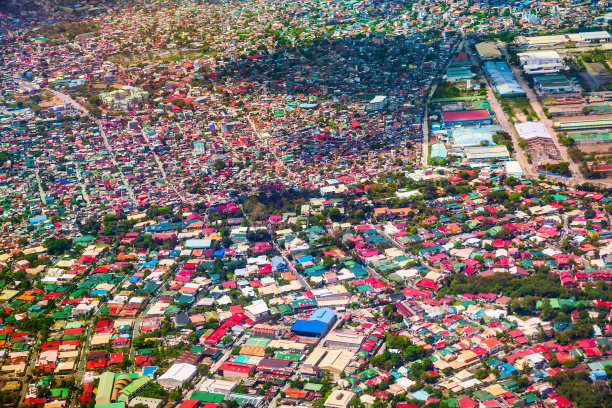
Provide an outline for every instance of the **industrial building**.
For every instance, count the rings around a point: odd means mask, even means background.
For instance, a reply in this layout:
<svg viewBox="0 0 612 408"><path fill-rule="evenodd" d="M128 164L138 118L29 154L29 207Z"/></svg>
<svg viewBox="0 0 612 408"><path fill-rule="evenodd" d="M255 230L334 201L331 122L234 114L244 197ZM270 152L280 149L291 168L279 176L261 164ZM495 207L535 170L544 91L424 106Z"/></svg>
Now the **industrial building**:
<svg viewBox="0 0 612 408"><path fill-rule="evenodd" d="M544 124L540 122L526 122L524 123L516 124L515 128L519 137L520 138L525 140L527 144L528 150L532 157L534 163L539 164L559 160L561 156L553 140L552 136Z"/></svg>
<svg viewBox="0 0 612 408"><path fill-rule="evenodd" d="M567 44L579 44L594 43L611 42L611 35L606 31L596 31L594 32L588 32L572 33L552 35L526 37L524 36L518 36L516 40L517 45L526 48L546 47L557 46Z"/></svg>
<svg viewBox="0 0 612 408"><path fill-rule="evenodd" d="M612 120L594 120L590 121L584 121L562 122L555 122L554 125L555 129L562 131L573 131L593 129L605 129L612 128Z"/></svg>
<svg viewBox="0 0 612 408"><path fill-rule="evenodd" d="M476 76L469 67L460 67L455 66L455 67L452 66L447 68L446 73L446 80L450 82L457 82L473 78Z"/></svg>
<svg viewBox="0 0 612 408"><path fill-rule="evenodd" d="M356 353L346 350L329 350L322 347L316 347L303 363L302 369L306 368L310 369L314 367L317 367L323 370L327 370L334 374L339 375L349 364Z"/></svg>
<svg viewBox="0 0 612 408"><path fill-rule="evenodd" d="M501 161L510 160L510 154L506 146L502 145L495 145L497 146L476 147L470 148L466 148L465 151L467 159L470 164L476 165L480 163L486 163L491 161L495 159Z"/></svg>
<svg viewBox="0 0 612 408"><path fill-rule="evenodd" d="M508 176L518 177L522 177L525 175L524 174L521 167L519 162L514 160L512 161L508 161L504 162L505 170L505 171Z"/></svg>
<svg viewBox="0 0 612 408"><path fill-rule="evenodd" d="M338 332L332 331L325 339L325 346L334 349L341 349L353 351L358 351L365 338L365 336L352 332L344 331L346 332Z"/></svg>
<svg viewBox="0 0 612 408"><path fill-rule="evenodd" d="M222 394L227 394L231 392L236 388L237 384L236 382L217 379L207 378L201 383L200 387L200 391Z"/></svg>
<svg viewBox="0 0 612 408"><path fill-rule="evenodd" d="M448 155L448 152L445 145L442 143L433 143L431 146L431 150L430 157L432 160L435 159L446 159Z"/></svg>
<svg viewBox="0 0 612 408"><path fill-rule="evenodd" d="M540 122L525 122L514 125L518 135L518 136L528 142L539 139L546 140L552 139L552 137L548 130L544 124Z"/></svg>
<svg viewBox="0 0 612 408"><path fill-rule="evenodd" d="M568 136L573 139L575 144L591 144L608 143L612 143L612 132L608 131L601 132L597 132L575 133L569 133Z"/></svg>
<svg viewBox="0 0 612 408"><path fill-rule="evenodd" d="M576 91L574 84L563 74L549 74L545 75L538 75L534 77L534 82L537 90L542 93L568 93Z"/></svg>
<svg viewBox="0 0 612 408"><path fill-rule="evenodd" d="M493 135L503 129L498 125L491 125L489 126L465 128L461 127L448 130L448 135L455 149L464 149L467 147L473 147L482 146L485 140L489 146L495 144L493 140Z"/></svg>
<svg viewBox="0 0 612 408"><path fill-rule="evenodd" d="M501 96L514 95L524 95L525 92L518 82L514 74L506 62L500 62L486 61L483 66L484 71L488 78L494 91Z"/></svg>
<svg viewBox="0 0 612 408"><path fill-rule="evenodd" d="M327 307L324 307L316 310L310 317L308 320L296 320L291 329L292 332L298 336L319 338L325 335L334 325L337 319L336 315L332 309Z"/></svg>
<svg viewBox="0 0 612 408"><path fill-rule="evenodd" d="M556 73L562 70L566 70L567 68L557 51L531 51L518 54L520 62L526 74L533 74Z"/></svg>
<svg viewBox="0 0 612 408"><path fill-rule="evenodd" d="M451 128L459 126L470 126L487 125L491 124L492 120L488 110L484 109L475 109L473 110L451 111L442 112L443 126L445 128Z"/></svg>
<svg viewBox="0 0 612 408"><path fill-rule="evenodd" d="M346 369L355 355L353 352L345 350L329 350L325 355L318 365L319 368L329 371L334 374L338 375Z"/></svg>
<svg viewBox="0 0 612 408"><path fill-rule="evenodd" d="M197 370L196 366L186 363L175 363L160 377L157 379L157 383L168 389L173 389L177 387L181 387L185 383L191 380L196 376Z"/></svg>

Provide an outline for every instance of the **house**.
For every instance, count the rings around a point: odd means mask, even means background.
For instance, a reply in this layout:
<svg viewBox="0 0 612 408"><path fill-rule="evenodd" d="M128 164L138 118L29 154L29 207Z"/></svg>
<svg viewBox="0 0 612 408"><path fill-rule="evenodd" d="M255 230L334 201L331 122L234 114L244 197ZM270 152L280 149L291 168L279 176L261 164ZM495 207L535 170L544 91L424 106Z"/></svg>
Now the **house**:
<svg viewBox="0 0 612 408"><path fill-rule="evenodd" d="M354 397L355 393L351 391L339 390L334 390L330 395L325 401L324 406L326 408L347 408Z"/></svg>
<svg viewBox="0 0 612 408"><path fill-rule="evenodd" d="M266 303L263 299L257 299L252 304L245 307L245 314L250 317L253 321L257 321L262 319L270 315L270 311Z"/></svg>
<svg viewBox="0 0 612 408"><path fill-rule="evenodd" d="M277 273L279 273L284 272L288 270L288 266L284 259L280 256L277 255L272 258L271 262L272 268L272 272Z"/></svg>

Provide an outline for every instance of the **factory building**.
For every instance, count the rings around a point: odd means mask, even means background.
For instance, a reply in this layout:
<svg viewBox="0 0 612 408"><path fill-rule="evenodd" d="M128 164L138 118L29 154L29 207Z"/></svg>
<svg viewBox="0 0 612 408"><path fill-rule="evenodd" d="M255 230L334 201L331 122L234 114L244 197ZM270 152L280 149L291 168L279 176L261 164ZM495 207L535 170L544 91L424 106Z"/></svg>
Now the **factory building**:
<svg viewBox="0 0 612 408"><path fill-rule="evenodd" d="M291 329L292 332L298 336L319 338L324 336L333 326L337 319L335 314L332 309L325 307L316 310L308 320L296 320Z"/></svg>

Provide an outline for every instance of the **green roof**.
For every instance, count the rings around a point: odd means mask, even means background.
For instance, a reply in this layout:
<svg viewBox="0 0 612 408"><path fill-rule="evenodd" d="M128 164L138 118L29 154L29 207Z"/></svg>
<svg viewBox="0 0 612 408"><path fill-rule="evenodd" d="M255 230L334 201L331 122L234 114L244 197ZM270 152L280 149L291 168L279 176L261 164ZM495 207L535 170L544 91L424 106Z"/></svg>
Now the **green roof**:
<svg viewBox="0 0 612 408"><path fill-rule="evenodd" d="M96 396L96 400L102 398L106 398L110 401L111 396L112 392L112 388L114 383L115 373L108 371L100 375L99 379L98 390Z"/></svg>
<svg viewBox="0 0 612 408"><path fill-rule="evenodd" d="M138 391L152 381L151 380L148 376L142 376L134 381L128 385L122 390L120 392L121 395L124 395L129 398L133 394Z"/></svg>
<svg viewBox="0 0 612 408"><path fill-rule="evenodd" d="M190 399L192 399L207 403L209 402L219 404L224 400L225 396L222 394L198 391L196 389L191 395Z"/></svg>
<svg viewBox="0 0 612 408"><path fill-rule="evenodd" d="M303 388L304 390L309 391L317 392L321 390L323 386L322 384L312 383L308 382L310 383L306 383Z"/></svg>
<svg viewBox="0 0 612 408"><path fill-rule="evenodd" d="M612 120L595 120L591 121L583 121L561 122L554 122L554 126L560 131L569 130L593 129L598 128L607 128L612 127Z"/></svg>
<svg viewBox="0 0 612 408"><path fill-rule="evenodd" d="M122 402L118 402L106 404L97 404L96 403L95 408L125 408L125 402L121 401Z"/></svg>

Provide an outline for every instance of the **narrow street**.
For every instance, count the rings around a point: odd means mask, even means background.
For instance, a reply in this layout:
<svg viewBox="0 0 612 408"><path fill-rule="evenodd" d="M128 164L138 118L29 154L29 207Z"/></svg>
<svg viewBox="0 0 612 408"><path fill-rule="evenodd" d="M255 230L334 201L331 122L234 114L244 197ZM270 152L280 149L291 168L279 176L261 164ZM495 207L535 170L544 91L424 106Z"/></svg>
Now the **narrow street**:
<svg viewBox="0 0 612 408"><path fill-rule="evenodd" d="M37 168L35 171L35 176L37 181L40 198L41 202L43 204L42 211L44 215L45 210L46 200L46 196L42 186L42 182L39 174L39 170Z"/></svg>
<svg viewBox="0 0 612 408"><path fill-rule="evenodd" d="M91 120L95 122L98 127L106 148L110 154L111 162L117 169L120 175L126 190L131 200L135 203L136 201L134 193L126 177L118 163L114 151L111 146L107 135L100 120L90 115L88 110L68 95L62 93L50 88L47 89L51 92L65 103L69 103L78 110L83 111Z"/></svg>
<svg viewBox="0 0 612 408"><path fill-rule="evenodd" d="M84 199L87 203L88 205L91 204L91 201L88 193L85 186L84 181L81 170L77 166L76 170L76 174L78 182L79 185Z"/></svg>

